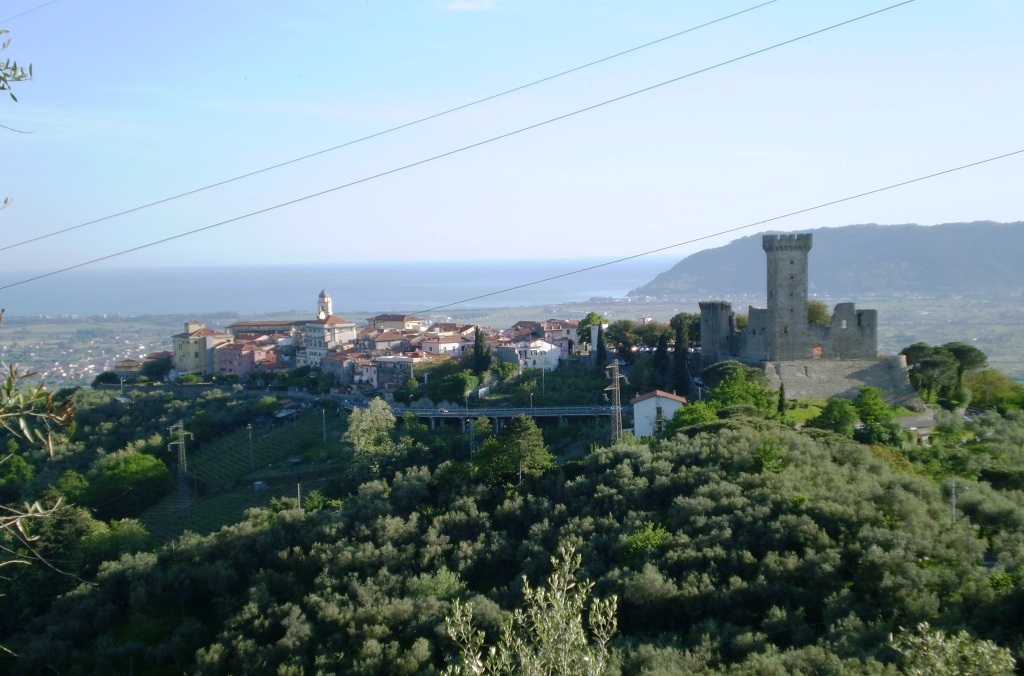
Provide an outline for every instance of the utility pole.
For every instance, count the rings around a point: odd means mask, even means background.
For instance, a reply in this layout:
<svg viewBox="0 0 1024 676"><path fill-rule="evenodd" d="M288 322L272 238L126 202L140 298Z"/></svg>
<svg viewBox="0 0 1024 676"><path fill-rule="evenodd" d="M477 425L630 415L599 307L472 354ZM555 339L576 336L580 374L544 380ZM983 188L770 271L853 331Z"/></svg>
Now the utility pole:
<svg viewBox="0 0 1024 676"><path fill-rule="evenodd" d="M546 396L546 368L548 357L549 352L545 351L543 355L542 366L542 397Z"/></svg>
<svg viewBox="0 0 1024 676"><path fill-rule="evenodd" d="M177 470L179 486L187 491L187 460L185 442L186 437L191 438L192 434L185 431L183 421L180 420L169 428L168 427L171 437L176 439L168 444L168 449L172 452L177 452Z"/></svg>
<svg viewBox="0 0 1024 676"><path fill-rule="evenodd" d="M951 497L952 519L952 524L956 525L955 524L956 520L956 479L953 477L951 485Z"/></svg>
<svg viewBox="0 0 1024 676"><path fill-rule="evenodd" d="M252 427L252 423L247 423L248 437L249 444L250 466L250 472L254 471L254 457L253 450Z"/></svg>
<svg viewBox="0 0 1024 676"><path fill-rule="evenodd" d="M613 444L619 441L623 437L621 403L620 384L620 380L625 380L625 376L620 374L618 366L618 360L614 359L606 368L607 376L612 380L612 384L605 388L605 392L611 392L612 408L612 424L611 441Z"/></svg>
<svg viewBox="0 0 1024 676"><path fill-rule="evenodd" d="M955 476L951 481L951 502L952 520L952 524L955 525L956 521L956 502L957 484ZM967 490L966 486L961 489L963 490Z"/></svg>

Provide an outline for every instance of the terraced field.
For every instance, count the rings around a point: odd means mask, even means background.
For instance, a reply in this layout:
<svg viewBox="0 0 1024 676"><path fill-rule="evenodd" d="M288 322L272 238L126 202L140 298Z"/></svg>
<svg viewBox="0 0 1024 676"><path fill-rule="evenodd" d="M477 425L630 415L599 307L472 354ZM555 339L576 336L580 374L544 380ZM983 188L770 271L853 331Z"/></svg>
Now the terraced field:
<svg viewBox="0 0 1024 676"><path fill-rule="evenodd" d="M206 444L189 457L189 491L180 490L169 496L142 515L141 520L151 534L154 544L163 544L187 531L203 535L243 519L245 509L269 505L273 498L296 497L296 477L314 475L320 477L342 471L337 461L343 419L329 416L326 421L327 444L323 444L324 430L319 410L308 415L269 431L256 428L252 429L252 455L250 463L249 430L242 428ZM322 480L303 480L303 492L318 487ZM254 490L257 480L266 484L266 490Z"/></svg>

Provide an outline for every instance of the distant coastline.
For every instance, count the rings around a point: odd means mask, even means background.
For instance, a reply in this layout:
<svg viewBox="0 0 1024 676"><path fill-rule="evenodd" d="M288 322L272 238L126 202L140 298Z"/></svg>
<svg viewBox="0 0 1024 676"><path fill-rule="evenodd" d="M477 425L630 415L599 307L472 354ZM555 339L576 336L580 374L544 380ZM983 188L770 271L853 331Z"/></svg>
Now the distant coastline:
<svg viewBox="0 0 1024 676"><path fill-rule="evenodd" d="M519 285L529 285L519 289L462 303L453 308L510 307L578 302L595 297L619 298L672 266L678 259L642 258L536 284L530 283L607 262L594 259L573 259L514 261L348 263L333 265L249 265L206 267L194 266L155 268L86 268L48 277L0 291L0 304L7 308L10 316L119 314L128 316L230 312L253 314L313 311L319 290L328 289L340 311L355 310L420 312ZM0 272L0 286L35 276L30 271Z"/></svg>

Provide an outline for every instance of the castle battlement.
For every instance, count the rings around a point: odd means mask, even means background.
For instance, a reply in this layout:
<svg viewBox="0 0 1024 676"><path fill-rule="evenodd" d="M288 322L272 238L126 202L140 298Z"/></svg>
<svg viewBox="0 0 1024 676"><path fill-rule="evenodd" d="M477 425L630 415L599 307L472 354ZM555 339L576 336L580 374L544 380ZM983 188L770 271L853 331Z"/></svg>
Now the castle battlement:
<svg viewBox="0 0 1024 676"><path fill-rule="evenodd" d="M762 246L765 252L784 251L809 252L812 246L812 238L811 234L772 234L763 236Z"/></svg>
<svg viewBox="0 0 1024 676"><path fill-rule="evenodd" d="M873 359L877 357L877 312L873 310L857 310L853 303L840 303L835 306L827 325L809 323L808 270L809 251L812 247L812 234L764 234L762 241L767 260L767 308L750 307L744 329L737 328L736 316L730 303L719 301L699 302L701 317L702 364L706 366L724 359L737 359L748 362L772 362L776 361Z"/></svg>

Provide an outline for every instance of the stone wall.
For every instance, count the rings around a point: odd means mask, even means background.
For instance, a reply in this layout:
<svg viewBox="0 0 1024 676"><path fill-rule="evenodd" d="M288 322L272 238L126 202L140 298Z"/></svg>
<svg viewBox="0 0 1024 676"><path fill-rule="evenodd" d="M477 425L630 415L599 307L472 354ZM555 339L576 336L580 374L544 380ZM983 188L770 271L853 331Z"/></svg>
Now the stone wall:
<svg viewBox="0 0 1024 676"><path fill-rule="evenodd" d="M913 410L924 410L925 406L910 384L904 358L887 356L873 359L841 360L805 360L783 361L761 364L774 389L784 383L786 395L788 399L807 398L827 399L834 396L856 398L859 386L871 386L882 390L886 402L895 406L904 406Z"/></svg>
<svg viewBox="0 0 1024 676"><path fill-rule="evenodd" d="M808 323L808 256L812 245L811 236L807 235L764 235L763 248L767 257L767 308L748 307L748 325L742 332L736 329L735 314L730 303L723 301L700 302L703 361L704 367L724 359L735 359L751 363L780 360L820 359L839 360L874 358L877 354L877 312L873 310L858 310L853 303L836 304L827 326Z"/></svg>

